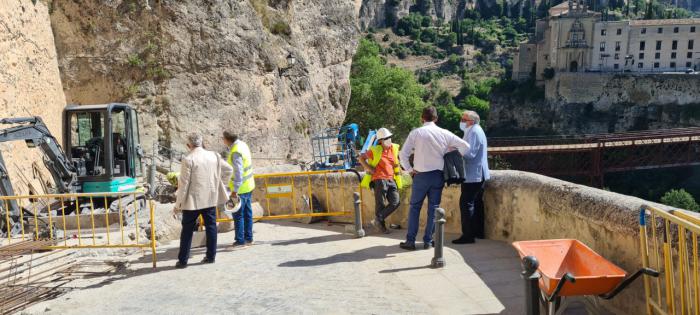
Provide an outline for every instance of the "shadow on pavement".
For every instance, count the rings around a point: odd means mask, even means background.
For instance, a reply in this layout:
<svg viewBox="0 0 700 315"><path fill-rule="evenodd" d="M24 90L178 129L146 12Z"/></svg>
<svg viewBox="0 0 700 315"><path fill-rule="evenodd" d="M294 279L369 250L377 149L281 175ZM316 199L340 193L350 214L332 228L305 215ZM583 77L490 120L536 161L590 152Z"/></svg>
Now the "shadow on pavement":
<svg viewBox="0 0 700 315"><path fill-rule="evenodd" d="M377 259L382 259L390 257L394 254L405 251L392 244L391 246L375 246L351 252L337 254L335 255L323 258L307 260L296 260L282 263L277 266L281 267L303 267L327 265L331 264L347 262L359 262Z"/></svg>

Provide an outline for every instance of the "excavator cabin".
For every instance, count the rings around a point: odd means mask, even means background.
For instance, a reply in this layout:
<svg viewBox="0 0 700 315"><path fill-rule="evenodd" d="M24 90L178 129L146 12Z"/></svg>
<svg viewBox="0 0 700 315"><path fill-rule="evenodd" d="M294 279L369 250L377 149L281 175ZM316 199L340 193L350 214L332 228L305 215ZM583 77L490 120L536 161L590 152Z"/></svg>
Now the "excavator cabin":
<svg viewBox="0 0 700 315"><path fill-rule="evenodd" d="M84 193L99 192L131 192L137 188L136 178L142 175L142 161L143 152L140 146L138 118L136 111L126 104L113 103L104 105L68 106L64 112L64 149L70 159L81 159L85 161L86 173L77 177Z"/></svg>

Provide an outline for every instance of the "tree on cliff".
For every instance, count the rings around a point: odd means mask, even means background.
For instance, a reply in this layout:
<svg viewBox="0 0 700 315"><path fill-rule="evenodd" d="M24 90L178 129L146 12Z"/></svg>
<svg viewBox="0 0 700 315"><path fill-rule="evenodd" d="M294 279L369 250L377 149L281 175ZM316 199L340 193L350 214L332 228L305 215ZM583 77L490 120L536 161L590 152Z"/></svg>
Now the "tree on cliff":
<svg viewBox="0 0 700 315"><path fill-rule="evenodd" d="M359 44L351 69L351 96L346 116L346 123L354 122L359 125L361 134L365 135L369 129L376 129L382 127L389 128L394 134L394 141L401 144L412 128L418 126L420 113L425 104L423 100L426 91L416 80L412 73L404 69L386 65L384 60L379 56L380 48L375 42L363 38Z"/></svg>
<svg viewBox="0 0 700 315"><path fill-rule="evenodd" d="M692 195L683 189L676 190L672 189L664 194L661 199L661 203L674 207L687 210L696 211L696 212L700 211L700 206L695 200Z"/></svg>

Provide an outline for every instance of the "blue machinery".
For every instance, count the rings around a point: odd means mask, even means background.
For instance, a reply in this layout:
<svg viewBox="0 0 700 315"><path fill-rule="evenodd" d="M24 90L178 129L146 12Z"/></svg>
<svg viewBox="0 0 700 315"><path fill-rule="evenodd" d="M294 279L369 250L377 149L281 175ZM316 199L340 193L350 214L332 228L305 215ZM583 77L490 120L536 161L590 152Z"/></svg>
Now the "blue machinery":
<svg viewBox="0 0 700 315"><path fill-rule="evenodd" d="M358 155L367 151L376 141L376 130L370 130L358 154L356 146L364 141L359 135L359 128L357 124L352 123L345 126L325 129L311 138L313 159L312 170L343 170L354 169L358 164Z"/></svg>

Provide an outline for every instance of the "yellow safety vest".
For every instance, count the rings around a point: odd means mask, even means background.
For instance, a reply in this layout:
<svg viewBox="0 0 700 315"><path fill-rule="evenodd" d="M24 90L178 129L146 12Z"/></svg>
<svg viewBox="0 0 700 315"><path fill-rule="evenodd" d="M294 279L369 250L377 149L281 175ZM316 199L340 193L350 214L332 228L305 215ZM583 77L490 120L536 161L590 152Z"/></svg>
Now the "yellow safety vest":
<svg viewBox="0 0 700 315"><path fill-rule="evenodd" d="M245 142L239 141L235 144L234 144L229 153L228 158L228 163L233 166L233 156L235 152L241 155L243 162L243 167L242 182L237 192L239 194L243 194L251 192L255 187L255 183L253 173L251 152L248 146ZM229 182L229 187L232 192L234 192L234 188L233 175Z"/></svg>
<svg viewBox="0 0 700 315"><path fill-rule="evenodd" d="M392 144L392 149L396 165L394 167L394 179L398 188L400 189L403 187L403 183L402 178L400 173L399 160L398 154L400 145L396 144ZM375 145L370 148L373 154L372 160L367 163L372 167L376 167L380 161L384 149L382 145ZM370 188L371 179L371 175L366 173L363 178L361 183L361 187L366 188Z"/></svg>

